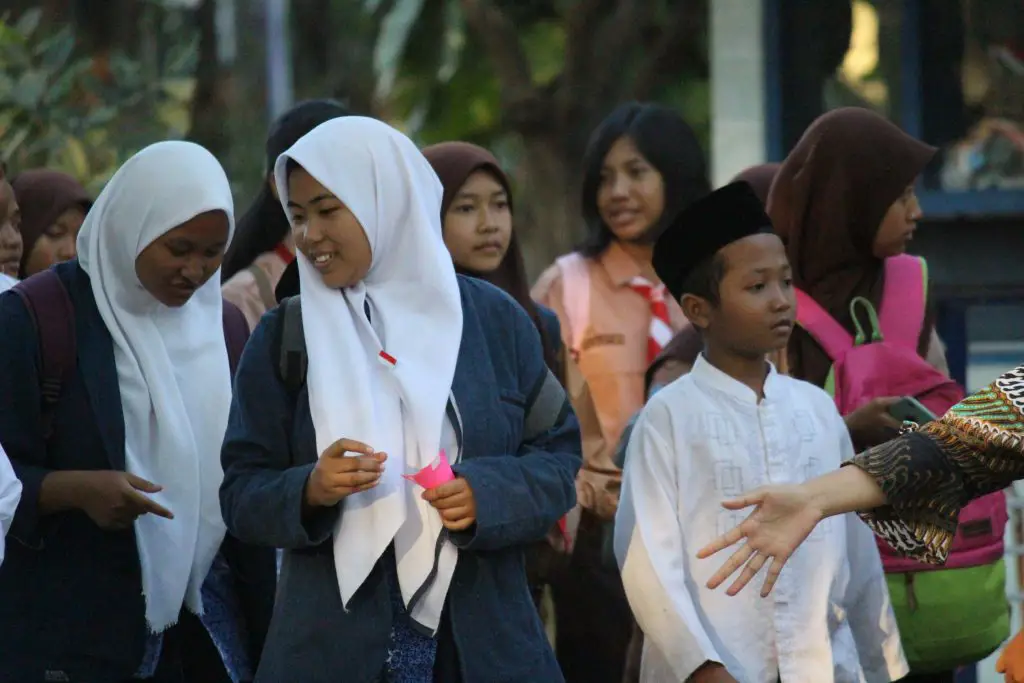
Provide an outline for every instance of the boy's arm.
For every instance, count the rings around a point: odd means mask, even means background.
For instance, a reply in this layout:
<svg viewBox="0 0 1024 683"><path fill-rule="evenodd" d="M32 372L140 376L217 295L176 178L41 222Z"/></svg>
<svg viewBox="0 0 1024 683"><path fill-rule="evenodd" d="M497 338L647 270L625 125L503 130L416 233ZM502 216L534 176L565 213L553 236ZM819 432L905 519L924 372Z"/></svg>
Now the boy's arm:
<svg viewBox="0 0 1024 683"><path fill-rule="evenodd" d="M638 624L671 671L674 680L686 681L707 663L718 663L722 660L700 622L694 600L686 586L688 559L677 514L678 485L672 449L651 423L651 417L658 421L659 405L643 412L637 422L630 440L620 502L616 516L614 547L628 600Z"/></svg>
<svg viewBox="0 0 1024 683"><path fill-rule="evenodd" d="M885 683L903 678L909 671L903 650L874 535L864 522L855 514L848 512L845 516L847 546L846 550L850 576L844 600L866 683ZM841 417L837 413L836 429L842 463L852 459L855 453L849 434Z"/></svg>

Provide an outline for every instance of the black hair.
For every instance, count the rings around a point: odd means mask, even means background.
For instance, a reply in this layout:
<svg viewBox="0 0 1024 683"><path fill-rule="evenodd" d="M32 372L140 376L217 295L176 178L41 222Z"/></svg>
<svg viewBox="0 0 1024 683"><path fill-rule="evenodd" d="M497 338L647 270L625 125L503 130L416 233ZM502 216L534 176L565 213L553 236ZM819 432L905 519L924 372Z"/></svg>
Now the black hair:
<svg viewBox="0 0 1024 683"><path fill-rule="evenodd" d="M259 255L271 250L286 238L290 228L288 218L270 189L265 176L260 190L245 214L238 220L234 237L225 257L221 272L222 280L226 281L236 273L250 266ZM265 147L266 159L266 172L270 174L278 157L305 135L326 121L351 114L347 108L334 100L319 99L301 102L283 114L271 125Z"/></svg>
<svg viewBox="0 0 1024 683"><path fill-rule="evenodd" d="M601 180L601 170L609 150L621 137L629 137L646 160L661 174L664 184L664 209L661 219L648 236L652 242L679 212L711 191L704 153L694 131L677 112L660 104L631 102L619 106L610 113L592 134L584 154L581 208L587 231L586 237L577 249L582 255L593 258L602 253L614 241L614 235L601 218L597 206L597 195Z"/></svg>
<svg viewBox="0 0 1024 683"><path fill-rule="evenodd" d="M720 285L726 270L725 258L720 251L701 261L684 279L681 289L682 293L697 296L706 300L713 306L717 307L720 302Z"/></svg>

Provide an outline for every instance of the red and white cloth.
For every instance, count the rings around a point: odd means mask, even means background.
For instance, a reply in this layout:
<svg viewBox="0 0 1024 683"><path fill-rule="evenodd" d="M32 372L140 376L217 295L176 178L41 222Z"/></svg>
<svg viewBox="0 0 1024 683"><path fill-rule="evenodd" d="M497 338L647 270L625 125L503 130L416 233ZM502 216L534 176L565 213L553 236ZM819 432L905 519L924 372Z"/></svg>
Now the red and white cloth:
<svg viewBox="0 0 1024 683"><path fill-rule="evenodd" d="M665 287L662 283L656 285L642 277L633 277L629 286L649 302L651 310L651 317L648 338L648 363L652 362L673 337L668 308L665 298Z"/></svg>

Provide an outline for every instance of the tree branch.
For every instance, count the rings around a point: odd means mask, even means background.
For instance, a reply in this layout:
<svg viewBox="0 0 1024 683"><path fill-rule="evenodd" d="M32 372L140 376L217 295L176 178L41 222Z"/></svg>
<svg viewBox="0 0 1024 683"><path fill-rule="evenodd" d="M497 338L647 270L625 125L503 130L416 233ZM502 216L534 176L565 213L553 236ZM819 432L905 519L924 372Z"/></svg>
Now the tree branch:
<svg viewBox="0 0 1024 683"><path fill-rule="evenodd" d="M615 11L610 14L597 33L595 45L600 46L600 51L595 51L590 67L591 73L596 75L591 78L592 97L595 102L602 103L612 99L624 77L622 65L628 63L638 48L642 48L644 29L652 22L657 3L652 0L618 0Z"/></svg>
<svg viewBox="0 0 1024 683"><path fill-rule="evenodd" d="M498 75L502 91L502 96L506 106L514 106L535 99L538 93L533 85L530 66L519 39L514 25L505 15L488 0L460 0L467 24L481 38L480 42L484 45Z"/></svg>
<svg viewBox="0 0 1024 683"><path fill-rule="evenodd" d="M392 10L396 4L396 0L383 0L379 2L374 10L371 14L371 18L374 25L379 27L384 19Z"/></svg>
<svg viewBox="0 0 1024 683"><path fill-rule="evenodd" d="M228 140L225 135L224 114L226 109L223 90L223 71L217 56L218 38L216 28L216 0L203 0L194 11L196 23L200 35L199 54L195 75L195 88L191 105L191 121L187 139L205 147L216 156L223 159L228 151Z"/></svg>
<svg viewBox="0 0 1024 683"><path fill-rule="evenodd" d="M666 75L679 73L681 62L688 62L700 64L707 68L707 55L701 55L699 49L694 49L695 38L706 24L707 8L706 1L677 0L676 9L671 23L663 28L653 47L647 54L647 58L641 65L630 91L633 98L645 100L653 97L657 88L663 81ZM679 60L681 54L688 58Z"/></svg>
<svg viewBox="0 0 1024 683"><path fill-rule="evenodd" d="M560 120L567 121L575 118L574 113L581 107L581 96L585 91L591 74L593 41L596 26L604 0L578 0L571 8L565 11L563 20L565 27L566 37L564 63L557 96L557 107Z"/></svg>

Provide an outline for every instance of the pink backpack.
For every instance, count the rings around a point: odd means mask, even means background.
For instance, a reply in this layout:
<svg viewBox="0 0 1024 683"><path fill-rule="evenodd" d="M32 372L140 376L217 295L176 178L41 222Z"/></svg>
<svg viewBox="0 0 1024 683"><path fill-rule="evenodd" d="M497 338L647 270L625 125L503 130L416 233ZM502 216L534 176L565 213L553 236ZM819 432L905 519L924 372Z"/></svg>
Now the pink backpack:
<svg viewBox="0 0 1024 683"><path fill-rule="evenodd" d="M917 350L925 315L927 291L927 265L923 259L907 255L886 259L882 302L878 314L869 300L857 296L849 306L857 332L854 337L806 293L797 290L797 323L814 338L833 362L825 388L834 398L841 414L846 415L875 398L886 396L913 396L934 414L942 415L965 396L962 388L919 356ZM1008 517L1004 493L998 492L980 498L961 510L957 532L945 567L951 569L974 567L999 562L1004 554L1004 532ZM938 568L901 557L879 538L879 548L886 573L933 571ZM865 331L860 323L863 316L870 322L871 330Z"/></svg>

